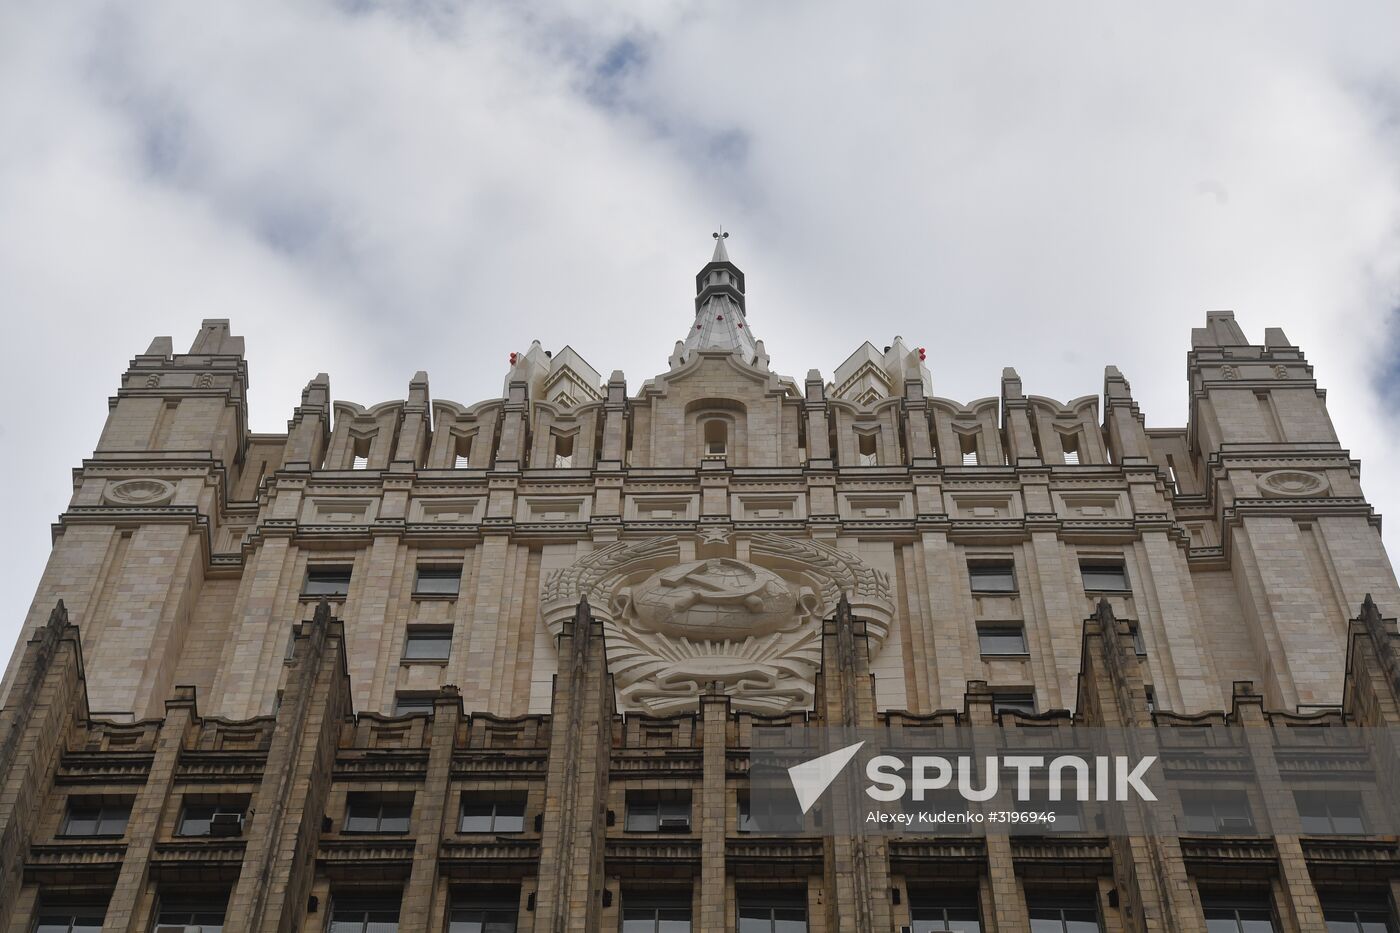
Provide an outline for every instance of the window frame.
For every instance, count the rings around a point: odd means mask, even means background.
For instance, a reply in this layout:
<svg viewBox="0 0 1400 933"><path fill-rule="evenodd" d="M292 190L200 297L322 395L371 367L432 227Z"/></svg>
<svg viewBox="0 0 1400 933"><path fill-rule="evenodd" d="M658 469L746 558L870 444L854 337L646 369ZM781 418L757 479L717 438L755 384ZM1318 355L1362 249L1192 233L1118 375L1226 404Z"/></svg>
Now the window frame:
<svg viewBox="0 0 1400 933"><path fill-rule="evenodd" d="M745 920L766 923L766 927L756 930L755 933L776 933L778 920L789 922L798 921L802 922L801 933L807 933L811 928L806 894L766 892L740 893L735 898L736 933L748 933L753 928L745 925ZM779 913L801 913L800 917L779 917ZM744 917L746 913L766 913L766 917Z"/></svg>
<svg viewBox="0 0 1400 933"><path fill-rule="evenodd" d="M382 794L371 792L351 792L346 795L345 814L340 831L342 835L386 835L403 836L412 833L413 796L392 793ZM374 829L352 828L352 820L365 820L369 818L365 813L355 813L358 808L373 808ZM397 824L402 820L403 829L385 828L385 823L392 819ZM397 812L392 817L385 811L391 808ZM402 815L396 815L402 809Z"/></svg>
<svg viewBox="0 0 1400 933"><path fill-rule="evenodd" d="M619 914L619 933L663 933L662 923L674 924L684 922L686 931L694 931L694 891L687 891L684 896L678 893L670 894L660 891L651 891L634 894L624 888L622 894L622 905ZM683 917L661 917L664 912L683 913ZM630 912L649 913L652 916L628 917ZM638 923L650 924L645 927L628 927Z"/></svg>
<svg viewBox="0 0 1400 933"><path fill-rule="evenodd" d="M979 933L983 928L979 899L975 892L948 897L935 894L926 890L922 891L916 889L909 891L910 933L943 933L947 931L964 931L968 933ZM953 914L972 914L971 918L964 916L949 916ZM936 912L939 916L919 916ZM965 924L957 927L949 925L953 923ZM970 927L965 925L970 922L974 925Z"/></svg>
<svg viewBox="0 0 1400 933"><path fill-rule="evenodd" d="M312 564L307 566L299 596L304 599L309 598L344 598L348 596L348 591L353 580L353 564ZM337 578L335 581L315 580L316 576L328 577L333 574ZM316 588L328 583L342 584L344 589L332 588L328 585L323 588ZM343 585L338 578L344 576Z"/></svg>
<svg viewBox="0 0 1400 933"><path fill-rule="evenodd" d="M1217 790L1209 790L1202 788L1184 788L1179 792L1182 804L1183 831L1187 835L1241 835L1232 828L1228 829L1221 824L1224 819L1247 819L1250 825L1244 835L1258 835L1258 825L1254 819L1253 809L1246 791L1236 788L1224 788ZM1206 802L1210 805L1209 819L1213 821L1214 829L1199 829L1192 827L1193 820L1198 824L1208 816L1203 812L1191 812L1193 807ZM1243 803L1243 816L1236 814L1222 814L1220 804L1227 801Z"/></svg>
<svg viewBox="0 0 1400 933"><path fill-rule="evenodd" d="M453 933L454 924L475 924L475 927L465 929L461 933L484 933L489 929L493 929L505 919L509 920L512 933L519 929L519 920L520 908L518 896L513 900L508 900L503 896L473 900L466 899L459 893L453 893L448 901L446 933ZM478 917L462 916L475 913Z"/></svg>
<svg viewBox="0 0 1400 933"><path fill-rule="evenodd" d="M394 716L414 715L425 713L429 716L433 715L435 707L435 697L431 695L415 694L396 694L395 699Z"/></svg>
<svg viewBox="0 0 1400 933"><path fill-rule="evenodd" d="M46 929L56 931L60 929L65 933L101 933L108 904L104 902L83 902L60 905L46 903L41 896L39 905L34 914L33 933L43 933ZM62 923L44 922L60 918L64 921ZM96 921L96 923L79 923L80 920Z"/></svg>
<svg viewBox="0 0 1400 933"><path fill-rule="evenodd" d="M460 597L463 564L439 563L416 563L412 595L416 597ZM423 584L425 580L436 581L441 584L452 583L451 589L430 587L425 588Z"/></svg>
<svg viewBox="0 0 1400 933"><path fill-rule="evenodd" d="M1378 897L1363 899L1348 899L1328 904L1328 898L1322 898L1323 919L1330 931L1332 923L1348 923L1352 925L1350 933L1367 933L1361 925L1362 922L1373 923L1379 921L1384 924L1385 933L1394 933L1397 929L1396 919L1387 897ZM1336 914L1350 915L1340 917Z"/></svg>
<svg viewBox="0 0 1400 933"><path fill-rule="evenodd" d="M977 634L979 653L982 657L1024 657L1030 654L1027 636L1024 623L997 622L999 623L978 623ZM1014 634L1018 647L1014 650L988 650L987 639L1008 639Z"/></svg>
<svg viewBox="0 0 1400 933"><path fill-rule="evenodd" d="M356 933L369 933L369 924L374 923L384 923L391 922L384 919L370 919L369 914L393 914L393 923L395 933L401 921L402 905L402 891L397 898L366 896L337 897L333 891L326 927L326 933L349 933L349 931L337 930L337 924L346 924L354 921L340 920L338 916L343 913L359 914Z"/></svg>
<svg viewBox="0 0 1400 933"><path fill-rule="evenodd" d="M1265 894L1254 897L1232 895L1213 897L1207 893L1202 893L1200 898L1204 917L1209 927L1212 920L1223 920L1234 923L1234 933L1246 933L1245 922L1256 923L1261 919L1268 919L1272 933L1279 933L1279 925L1277 913L1271 897ZM1241 917L1242 913L1258 914L1263 913L1266 917L1253 916Z"/></svg>
<svg viewBox="0 0 1400 933"><path fill-rule="evenodd" d="M1298 813L1300 833L1304 835L1365 835L1367 824L1364 807L1359 793L1353 791L1324 789L1308 789L1300 788L1293 791L1294 803ZM1304 812L1304 799L1322 806L1322 814ZM1335 813L1336 805L1344 802L1354 805L1354 814L1345 813L1341 814ZM1320 820L1326 823L1327 829L1309 829L1305 823L1310 820ZM1356 829L1342 829L1337 827L1338 820L1355 820Z"/></svg>
<svg viewBox="0 0 1400 933"><path fill-rule="evenodd" d="M461 835L507 834L512 835L525 833L528 793L522 791L496 793L485 791L463 791L459 798L457 832ZM468 818L466 811L470 804L482 805L490 803L489 825L484 829L467 829L465 823ZM519 829L502 828L498 825L502 820L519 821ZM505 807L514 807L518 804L518 813L500 811ZM473 818L481 819L479 815Z"/></svg>
<svg viewBox="0 0 1400 933"><path fill-rule="evenodd" d="M690 832L692 828L692 800L689 791L630 791L625 795L624 832ZM677 819L683 817L685 821L685 828L662 827L661 821L665 819ZM635 825L639 823L644 824L649 818L653 825Z"/></svg>
<svg viewBox="0 0 1400 933"><path fill-rule="evenodd" d="M1015 690L1017 691L998 691L993 693L992 710L994 715L999 715L1006 712L1016 712L1026 715L1039 715L1039 710L1034 691Z"/></svg>
<svg viewBox="0 0 1400 933"><path fill-rule="evenodd" d="M63 818L58 835L62 838L120 838L126 835L134 800L127 800L116 802L101 800L91 803L84 803L85 797L74 796L67 799ZM94 812L98 815L92 820L93 828L92 832L77 832L73 830L74 813L75 809ZM116 821L116 814L120 814L120 828L116 831L104 831L104 824Z"/></svg>
<svg viewBox="0 0 1400 933"><path fill-rule="evenodd" d="M433 627L424 627L410 626L406 631L401 657L402 661L431 663L432 662L444 662L450 659L453 636L452 630ZM415 653L411 646L415 644L445 644L445 650L440 654Z"/></svg>
<svg viewBox="0 0 1400 933"><path fill-rule="evenodd" d="M1102 558L1100 559L1081 559L1079 563L1079 571L1085 594L1099 593L1120 594L1132 592L1131 582L1124 559ZM1091 586L1087 578L1089 574L1105 574L1111 571L1120 576L1122 581L1122 587Z"/></svg>
<svg viewBox="0 0 1400 933"><path fill-rule="evenodd" d="M1028 897L1026 904L1031 933L1066 933L1070 922L1080 923L1091 922L1082 917L1071 917L1065 916L1071 912L1078 914L1091 913L1095 933L1103 933L1104 927L1103 918L1096 898L1092 895L1087 895L1081 898L1048 898L1040 899ZM1037 925L1037 920L1051 922L1058 925L1052 929ZM1036 912L1053 913L1058 916L1047 918L1034 916Z"/></svg>
<svg viewBox="0 0 1400 933"><path fill-rule="evenodd" d="M241 819L246 818L247 803L226 803L220 802L208 803L184 800L177 818L175 836L183 838L207 838L211 836L214 815L236 813ZM186 824L191 820L190 813L191 808L210 811L207 819L195 821L205 823L205 830L201 832L186 832Z"/></svg>
<svg viewBox="0 0 1400 933"><path fill-rule="evenodd" d="M167 900L160 897L156 906L152 923L152 933L221 933L227 920L227 891L218 901L206 901L191 897ZM201 915L212 916L216 914L220 917L217 924L196 922ZM162 919L167 913L188 916L189 921L166 920Z"/></svg>
<svg viewBox="0 0 1400 933"><path fill-rule="evenodd" d="M998 596L1015 595L1019 593L1014 560L1002 560L973 558L967 562L970 592L976 596ZM1006 588L979 586L979 578L984 579L1002 576L1009 578L1010 585Z"/></svg>

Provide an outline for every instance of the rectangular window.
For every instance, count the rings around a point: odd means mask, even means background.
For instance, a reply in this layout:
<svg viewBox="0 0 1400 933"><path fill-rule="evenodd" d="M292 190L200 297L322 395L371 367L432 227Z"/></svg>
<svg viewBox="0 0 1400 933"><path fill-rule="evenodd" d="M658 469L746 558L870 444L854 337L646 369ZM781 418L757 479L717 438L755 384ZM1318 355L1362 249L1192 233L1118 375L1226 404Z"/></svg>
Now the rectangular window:
<svg viewBox="0 0 1400 933"><path fill-rule="evenodd" d="M312 566L308 568L301 595L305 597L332 596L347 596L353 568L346 566Z"/></svg>
<svg viewBox="0 0 1400 933"><path fill-rule="evenodd" d="M466 469L471 467L471 451L474 434L472 435L462 435L454 437L454 469Z"/></svg>
<svg viewBox="0 0 1400 933"><path fill-rule="evenodd" d="M327 933L397 933L399 918L399 898L387 899L344 899L335 896Z"/></svg>
<svg viewBox="0 0 1400 933"><path fill-rule="evenodd" d="M118 837L124 834L129 820L131 805L130 801L111 803L100 803L79 797L69 799L61 834L66 837Z"/></svg>
<svg viewBox="0 0 1400 933"><path fill-rule="evenodd" d="M523 793L492 796L465 792L462 797L458 832L463 833L523 833L526 797Z"/></svg>
<svg viewBox="0 0 1400 933"><path fill-rule="evenodd" d="M914 820L909 826L910 833L946 835L969 835L973 830L974 824L965 821L967 815L976 812L976 806L962 797L955 788L924 791L923 801L915 800L911 794L902 798L902 809Z"/></svg>
<svg viewBox="0 0 1400 933"><path fill-rule="evenodd" d="M979 651L984 656L1005 656L1026 655L1028 651L1023 625L979 625L978 630Z"/></svg>
<svg viewBox="0 0 1400 933"><path fill-rule="evenodd" d="M667 896L649 892L636 892L624 891L623 898L621 933L690 933L692 927L690 893Z"/></svg>
<svg viewBox="0 0 1400 933"><path fill-rule="evenodd" d="M212 901L190 901L186 900L168 901L162 899L157 914L153 933L221 933L225 918L226 896Z"/></svg>
<svg viewBox="0 0 1400 933"><path fill-rule="evenodd" d="M1276 930L1272 907L1266 897L1248 899L1212 897L1202 894L1202 904L1208 933L1272 933Z"/></svg>
<svg viewBox="0 0 1400 933"><path fill-rule="evenodd" d="M462 569L461 565L421 565L417 565L413 595L446 595L455 596L459 594Z"/></svg>
<svg viewBox="0 0 1400 933"><path fill-rule="evenodd" d="M422 695L400 694L395 697L395 715L399 716L425 713L431 715L434 710L434 697L429 695Z"/></svg>
<svg viewBox="0 0 1400 933"><path fill-rule="evenodd" d="M980 912L975 894L966 894L950 897L928 892L910 891L911 911L910 933L946 933L953 930L959 933L981 933Z"/></svg>
<svg viewBox="0 0 1400 933"><path fill-rule="evenodd" d="M554 455L553 466L558 469L567 469L573 466L575 439L574 434L555 434L553 438L554 444Z"/></svg>
<svg viewBox="0 0 1400 933"><path fill-rule="evenodd" d="M754 834L800 832L805 828L804 816L793 797L790 807L773 806L775 794L762 794L765 804L755 812L748 792L740 792L737 799L738 807L737 832Z"/></svg>
<svg viewBox="0 0 1400 933"><path fill-rule="evenodd" d="M675 795L628 793L626 800L625 830L631 832L689 832L691 803L689 792Z"/></svg>
<svg viewBox="0 0 1400 933"><path fill-rule="evenodd" d="M450 654L452 634L446 631L411 630L407 633L403 654L404 660L447 660Z"/></svg>
<svg viewBox="0 0 1400 933"><path fill-rule="evenodd" d="M1353 835L1364 834L1365 828L1360 797L1356 792L1340 791L1295 791L1294 796L1300 819L1300 830L1306 834L1326 835L1330 834Z"/></svg>
<svg viewBox="0 0 1400 933"><path fill-rule="evenodd" d="M1389 907L1384 896L1357 901L1336 901L1324 897L1323 910L1327 933L1395 933L1396 927Z"/></svg>
<svg viewBox="0 0 1400 933"><path fill-rule="evenodd" d="M958 433L958 439L962 466L976 466L979 462L977 451L977 434L966 434Z"/></svg>
<svg viewBox="0 0 1400 933"><path fill-rule="evenodd" d="M409 833L412 800L366 793L352 793L347 795L347 810L342 833L405 834Z"/></svg>
<svg viewBox="0 0 1400 933"><path fill-rule="evenodd" d="M1056 833L1079 832L1085 831L1082 806L1078 800L1073 799L1075 791L1072 783L1067 780L1061 790L1061 799L1057 801L1050 801L1048 788L1033 788L1030 799L1016 801L1017 810L1024 813L1055 813L1054 823L1031 823L1023 824L1028 832L1033 833L1042 828L1046 834Z"/></svg>
<svg viewBox="0 0 1400 933"><path fill-rule="evenodd" d="M1135 621L1129 621L1130 632L1133 639L1135 651L1139 656L1145 657L1148 653L1139 623Z"/></svg>
<svg viewBox="0 0 1400 933"><path fill-rule="evenodd" d="M1101 929L1098 911L1091 896L1070 901L1028 900L1028 911L1031 933L1098 933Z"/></svg>
<svg viewBox="0 0 1400 933"><path fill-rule="evenodd" d="M1081 563L1080 568L1085 592L1128 592L1130 589L1125 569L1122 563L1094 562L1096 563Z"/></svg>
<svg viewBox="0 0 1400 933"><path fill-rule="evenodd" d="M1037 712L1035 698L1033 692L997 692L993 698L993 712L997 714L1008 712L1019 712L1033 715Z"/></svg>
<svg viewBox="0 0 1400 933"><path fill-rule="evenodd" d="M245 807L241 804L217 804L185 803L180 816L177 835L184 836L241 836L243 818Z"/></svg>
<svg viewBox="0 0 1400 933"><path fill-rule="evenodd" d="M1187 833L1210 834L1252 834L1255 829L1247 796L1243 790L1215 790L1181 791L1184 820L1184 828Z"/></svg>
<svg viewBox="0 0 1400 933"><path fill-rule="evenodd" d="M448 933L513 933L517 930L519 895L517 889L491 888L478 892L458 892L454 894L449 914Z"/></svg>
<svg viewBox="0 0 1400 933"><path fill-rule="evenodd" d="M1009 562L980 562L968 564L968 570L971 586L971 591L975 594L1000 594L1017 592L1017 588L1013 564Z"/></svg>
<svg viewBox="0 0 1400 933"><path fill-rule="evenodd" d="M805 896L797 893L785 894L764 891L750 893L740 892L738 907L738 933L807 933L808 928Z"/></svg>
<svg viewBox="0 0 1400 933"><path fill-rule="evenodd" d="M38 913L35 926L35 933L101 933L105 917L105 905L99 904L61 906L48 904L42 904Z"/></svg>
<svg viewBox="0 0 1400 933"><path fill-rule="evenodd" d="M878 466L877 435L873 433L861 433L857 435L858 444L859 466Z"/></svg>

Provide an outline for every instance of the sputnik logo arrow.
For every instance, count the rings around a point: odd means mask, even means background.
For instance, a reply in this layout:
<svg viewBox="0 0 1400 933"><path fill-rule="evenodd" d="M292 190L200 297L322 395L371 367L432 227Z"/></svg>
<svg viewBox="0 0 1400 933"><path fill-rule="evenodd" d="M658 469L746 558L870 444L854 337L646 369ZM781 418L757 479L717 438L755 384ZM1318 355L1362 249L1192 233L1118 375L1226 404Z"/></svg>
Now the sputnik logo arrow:
<svg viewBox="0 0 1400 933"><path fill-rule="evenodd" d="M865 743L861 741L789 768L788 773L803 813L807 813Z"/></svg>

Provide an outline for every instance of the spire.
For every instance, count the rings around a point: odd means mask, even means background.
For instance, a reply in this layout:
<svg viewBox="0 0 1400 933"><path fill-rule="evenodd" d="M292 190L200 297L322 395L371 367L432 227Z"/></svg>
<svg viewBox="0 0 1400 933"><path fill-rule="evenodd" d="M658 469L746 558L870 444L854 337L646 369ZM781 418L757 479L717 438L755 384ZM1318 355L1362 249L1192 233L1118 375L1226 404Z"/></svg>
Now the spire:
<svg viewBox="0 0 1400 933"><path fill-rule="evenodd" d="M745 285L744 274L729 258L726 247L727 232L720 231L713 234L715 246L711 261L702 268L696 277L695 320L683 343L683 351L677 360L685 363L697 350L726 350L739 354L745 363L753 364L759 355L754 337L748 327L746 319Z"/></svg>

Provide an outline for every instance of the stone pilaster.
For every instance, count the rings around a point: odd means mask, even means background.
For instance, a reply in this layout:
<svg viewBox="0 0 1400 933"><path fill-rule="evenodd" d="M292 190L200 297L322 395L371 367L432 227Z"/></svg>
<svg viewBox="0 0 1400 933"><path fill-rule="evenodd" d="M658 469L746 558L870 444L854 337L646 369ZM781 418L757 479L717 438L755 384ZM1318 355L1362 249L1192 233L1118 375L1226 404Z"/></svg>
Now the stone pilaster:
<svg viewBox="0 0 1400 933"><path fill-rule="evenodd" d="M1029 929L1030 924L1023 891L1016 873L1010 836L1003 833L988 832L986 836L988 891L983 903L990 902L992 913L984 918L987 933L1017 933ZM985 681L968 681L964 701L964 725L975 730L991 730L997 727L993 706L993 694Z"/></svg>
<svg viewBox="0 0 1400 933"><path fill-rule="evenodd" d="M701 712L703 779L697 815L702 839L698 922L696 929L722 933L733 929L734 917L726 902L727 840L729 832L727 770L727 728L730 715L730 700L718 688L701 696Z"/></svg>
<svg viewBox="0 0 1400 933"><path fill-rule="evenodd" d="M463 716L459 691L454 685L444 685L434 704L434 713L430 728L430 744L426 778L414 801L415 852L410 875L402 901L399 930L403 933L426 933L441 915L435 902L440 844L445 832L450 832L448 821L455 818L456 810L447 794L457 730Z"/></svg>

